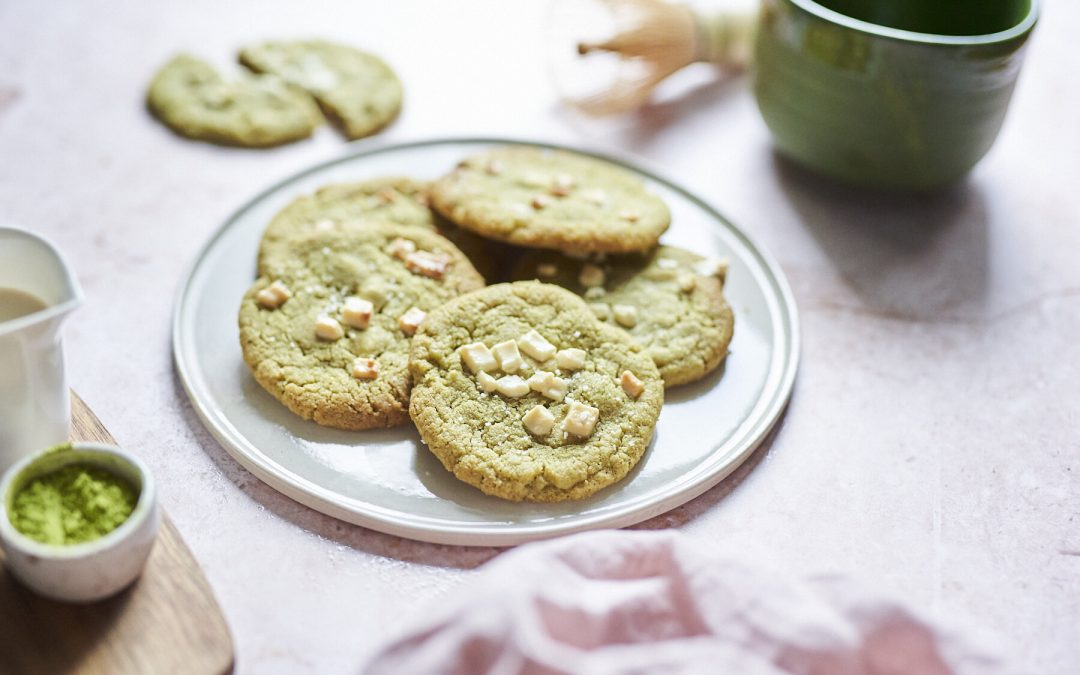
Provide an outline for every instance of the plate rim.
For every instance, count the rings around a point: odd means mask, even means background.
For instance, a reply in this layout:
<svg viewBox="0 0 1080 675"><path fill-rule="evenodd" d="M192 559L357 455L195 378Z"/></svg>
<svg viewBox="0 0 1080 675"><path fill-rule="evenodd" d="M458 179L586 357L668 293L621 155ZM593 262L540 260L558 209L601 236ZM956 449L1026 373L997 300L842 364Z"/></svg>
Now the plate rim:
<svg viewBox="0 0 1080 675"><path fill-rule="evenodd" d="M430 543L469 546L506 546L593 529L631 526L689 502L724 480L744 463L770 435L782 417L792 394L800 360L801 338L797 306L787 277L770 252L703 198L672 179L648 161L625 151L520 137L448 136L422 138L403 142L362 142L348 147L342 154L313 164L289 174L256 193L231 212L201 246L187 267L174 297L171 337L174 366L188 400L204 427L232 459L276 491L297 502L336 519L384 533ZM399 511L368 504L362 511L337 503L329 490L279 467L262 453L253 457L219 425L258 451L226 418L217 416L196 392L194 364L188 364L183 352L183 318L195 276L211 248L245 213L273 194L313 174L367 156L420 147L458 144L523 145L575 152L620 165L679 194L725 226L759 262L773 293L762 292L777 325L772 334L773 347L764 392L726 441L710 449L709 461L678 477L659 499L644 495L612 511L578 517L566 522L471 524L459 527L445 521L423 523L431 518L408 514L410 522L402 522ZM733 456L716 452L727 444L736 450ZM778 348L776 337L781 336L786 348ZM712 465L722 460L722 467L713 470Z"/></svg>

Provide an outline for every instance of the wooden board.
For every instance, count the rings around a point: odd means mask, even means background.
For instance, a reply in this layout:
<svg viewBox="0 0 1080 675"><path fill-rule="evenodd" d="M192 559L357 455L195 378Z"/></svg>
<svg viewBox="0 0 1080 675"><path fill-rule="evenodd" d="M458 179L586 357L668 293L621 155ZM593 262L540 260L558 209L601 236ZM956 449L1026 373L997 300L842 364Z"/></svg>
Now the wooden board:
<svg viewBox="0 0 1080 675"><path fill-rule="evenodd" d="M0 575L0 673L22 674L53 673L106 674L185 673L215 675L231 672L234 658L231 635L204 575L165 512L157 541L142 577L130 588L113 598L89 605L72 605L42 599L20 585L4 570ZM72 393L72 439L116 444L113 438L83 401Z"/></svg>

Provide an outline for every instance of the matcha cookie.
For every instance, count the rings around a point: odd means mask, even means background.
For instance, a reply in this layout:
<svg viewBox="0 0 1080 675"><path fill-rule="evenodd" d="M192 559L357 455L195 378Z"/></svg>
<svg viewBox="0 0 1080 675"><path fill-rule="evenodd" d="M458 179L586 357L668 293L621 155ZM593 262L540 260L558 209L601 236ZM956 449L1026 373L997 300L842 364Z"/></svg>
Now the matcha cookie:
<svg viewBox="0 0 1080 675"><path fill-rule="evenodd" d="M265 42L247 47L240 52L239 61L257 73L272 73L306 90L317 99L326 115L339 126L349 139L361 138L379 131L395 118L402 106L402 86L394 72L378 57L350 47L320 40L305 41Z"/></svg>
<svg viewBox="0 0 1080 675"><path fill-rule="evenodd" d="M456 295L482 287L483 281L462 254L444 238L424 229L375 225L365 228L300 235L289 243L293 255L269 265L243 298L239 313L240 341L244 358L258 382L296 414L324 425L346 430L396 426L406 421L410 382L407 364L410 340L426 314Z"/></svg>
<svg viewBox="0 0 1080 675"><path fill-rule="evenodd" d="M723 295L725 265L677 247L661 246L650 253L607 257L602 261L577 260L554 253L531 253L521 259L513 276L518 279L535 279L560 285L583 297L600 320L627 331L637 342L646 347L658 367L667 388L699 379L718 367L727 355L733 329L734 315Z"/></svg>
<svg viewBox="0 0 1080 675"><path fill-rule="evenodd" d="M651 441L663 400L663 384L652 360L626 333L599 322L581 299L557 286L532 282L494 285L459 297L431 312L413 340L409 365L414 384L409 413L428 447L457 478L491 495L514 501L550 502L585 498L623 478L640 459Z"/></svg>
<svg viewBox="0 0 1080 675"><path fill-rule="evenodd" d="M435 208L452 221L483 236L526 247L554 249L566 252L636 252L650 249L669 225L670 214L664 202L645 190L643 182L626 170L604 161L572 153L524 146L498 148L469 158L432 187L432 201Z"/></svg>
<svg viewBox="0 0 1080 675"><path fill-rule="evenodd" d="M299 197L280 210L266 227L259 249L260 270L273 264L274 255L289 255L289 250L285 243L296 235L382 223L435 229L433 212L428 208L428 183L401 177L384 177L352 183L333 184L321 188L312 194Z"/></svg>
<svg viewBox="0 0 1080 675"><path fill-rule="evenodd" d="M228 82L210 65L189 55L178 55L162 67L152 80L147 97L147 104L152 113L176 132L186 137L220 144L253 147L274 146L308 137L323 120L317 105L304 91L289 85L277 77L247 75Z"/></svg>

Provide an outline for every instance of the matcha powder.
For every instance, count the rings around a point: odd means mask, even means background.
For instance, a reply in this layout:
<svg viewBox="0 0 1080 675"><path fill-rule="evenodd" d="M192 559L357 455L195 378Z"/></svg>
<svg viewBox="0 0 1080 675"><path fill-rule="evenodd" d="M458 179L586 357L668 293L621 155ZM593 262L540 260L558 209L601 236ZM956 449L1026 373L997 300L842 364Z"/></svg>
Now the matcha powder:
<svg viewBox="0 0 1080 675"><path fill-rule="evenodd" d="M138 493L129 482L103 469L82 465L69 465L49 474L33 479L16 496L11 506L10 517L13 526L23 534L40 542L52 545L69 545L87 542L101 537L120 526L132 514L138 499Z"/></svg>

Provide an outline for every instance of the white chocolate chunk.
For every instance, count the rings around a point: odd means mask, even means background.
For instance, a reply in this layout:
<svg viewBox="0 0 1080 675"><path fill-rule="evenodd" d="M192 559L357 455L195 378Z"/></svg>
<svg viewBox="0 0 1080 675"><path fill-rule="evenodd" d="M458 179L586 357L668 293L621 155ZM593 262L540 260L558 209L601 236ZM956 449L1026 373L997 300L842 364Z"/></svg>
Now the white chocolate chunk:
<svg viewBox="0 0 1080 675"><path fill-rule="evenodd" d="M485 169L487 174L495 176L500 175L505 171L505 165L500 161L496 159L488 161Z"/></svg>
<svg viewBox="0 0 1080 675"><path fill-rule="evenodd" d="M391 241L387 248L387 250L390 254L399 259L404 260L407 255L416 251L416 246L413 241L398 237Z"/></svg>
<svg viewBox="0 0 1080 675"><path fill-rule="evenodd" d="M313 224L313 229L318 232L325 232L333 230L335 227L335 222L329 219L321 219Z"/></svg>
<svg viewBox="0 0 1080 675"><path fill-rule="evenodd" d="M491 350L499 364L499 368L504 372L510 374L515 373L525 364L520 354L517 343L513 340L508 340L492 346Z"/></svg>
<svg viewBox="0 0 1080 675"><path fill-rule="evenodd" d="M726 276L729 265L728 260L719 260L708 258L695 263L694 271L701 276L712 276L724 280Z"/></svg>
<svg viewBox="0 0 1080 675"><path fill-rule="evenodd" d="M266 287L260 290L256 295L256 300L259 305L268 309L276 309L293 296L292 293L282 281L276 280Z"/></svg>
<svg viewBox="0 0 1080 675"><path fill-rule="evenodd" d="M369 358L357 358L352 365L351 373L354 378L361 379L376 379L378 376L378 363L375 359Z"/></svg>
<svg viewBox="0 0 1080 675"><path fill-rule="evenodd" d="M621 374L620 383L623 390L630 398L637 399L645 389L644 383L630 371L626 370Z"/></svg>
<svg viewBox="0 0 1080 675"><path fill-rule="evenodd" d="M583 199L597 206L603 206L607 204L607 195L603 190L597 189L590 189L582 192L581 195Z"/></svg>
<svg viewBox="0 0 1080 675"><path fill-rule="evenodd" d="M669 270L679 267L679 263L677 260L670 258L660 258L657 262L657 266L662 269Z"/></svg>
<svg viewBox="0 0 1080 675"><path fill-rule="evenodd" d="M545 361L553 356L556 351L556 347L549 342L535 330L531 330L517 340L522 351L529 356L540 362Z"/></svg>
<svg viewBox="0 0 1080 675"><path fill-rule="evenodd" d="M581 270L578 279L581 284L588 288L603 286L605 279L604 271L599 266L591 264L585 264Z"/></svg>
<svg viewBox="0 0 1080 675"><path fill-rule="evenodd" d="M328 341L335 341L344 336L344 330L340 323L335 319L326 315L320 315L317 319L315 325L315 334L320 339Z"/></svg>
<svg viewBox="0 0 1080 675"><path fill-rule="evenodd" d="M398 324L400 329L408 336L414 335L419 326L426 316L425 312L416 307L412 307L399 317Z"/></svg>
<svg viewBox="0 0 1080 675"><path fill-rule="evenodd" d="M587 299L594 299L602 297L606 295L606 292L603 287L599 286L589 288L585 291L584 296Z"/></svg>
<svg viewBox="0 0 1080 675"><path fill-rule="evenodd" d="M449 265L450 260L444 255L432 253L424 251L417 251L406 255L404 260L407 268L410 272L435 279L441 279L445 273Z"/></svg>
<svg viewBox="0 0 1080 675"><path fill-rule="evenodd" d="M567 381L554 375L554 373L546 371L538 371L529 378L528 383L531 389L540 393L546 397L558 402L562 400L568 389L568 385Z"/></svg>
<svg viewBox="0 0 1080 675"><path fill-rule="evenodd" d="M571 403L564 421L564 429L569 433L581 438L587 438L592 435L599 418L599 409L577 401Z"/></svg>
<svg viewBox="0 0 1080 675"><path fill-rule="evenodd" d="M556 355L556 363L559 368L565 370L579 370L584 367L586 358L586 353L583 349L575 348L566 348L568 349L559 350Z"/></svg>
<svg viewBox="0 0 1080 675"><path fill-rule="evenodd" d="M622 326L629 328L635 326L637 322L637 308L631 305L617 304L612 307L612 311L616 322Z"/></svg>
<svg viewBox="0 0 1080 675"><path fill-rule="evenodd" d="M536 405L525 414L522 419L524 426L529 433L538 436L545 436L550 432L554 425L555 419L551 412L541 405Z"/></svg>
<svg viewBox="0 0 1080 675"><path fill-rule="evenodd" d="M575 183L573 177L567 174L558 174L554 179L549 189L550 193L555 196L562 197L568 196L573 188Z"/></svg>
<svg viewBox="0 0 1080 675"><path fill-rule="evenodd" d="M487 346L480 342L476 342L459 348L459 352L462 359L469 368L474 374L482 371L491 372L498 369L498 363Z"/></svg>
<svg viewBox="0 0 1080 675"><path fill-rule="evenodd" d="M342 317L345 323L355 328L362 329L367 329L374 310L374 305L370 301L356 297L349 297L345 299L342 311Z"/></svg>
<svg viewBox="0 0 1080 675"><path fill-rule="evenodd" d="M605 303L589 303L590 308L598 319L605 322L611 316L610 306Z"/></svg>
<svg viewBox="0 0 1080 675"><path fill-rule="evenodd" d="M491 393L497 390L497 382L495 378L486 372L480 371L477 375L477 380L480 387L485 393Z"/></svg>
<svg viewBox="0 0 1080 675"><path fill-rule="evenodd" d="M678 285L681 291L689 293L696 287L696 277L692 274L683 272L678 275L677 280Z"/></svg>
<svg viewBox="0 0 1080 675"><path fill-rule="evenodd" d="M528 383L521 377L514 375L507 375L496 380L496 385L497 391L505 396L512 398L519 398L527 394L530 390Z"/></svg>
<svg viewBox="0 0 1080 675"><path fill-rule="evenodd" d="M547 277L552 277L556 275L558 270L554 264L548 263L544 263L539 265L537 269L540 276Z"/></svg>
<svg viewBox="0 0 1080 675"><path fill-rule="evenodd" d="M550 199L542 195L538 195L532 199L531 203L532 207L536 210L540 210L546 207L550 203Z"/></svg>

